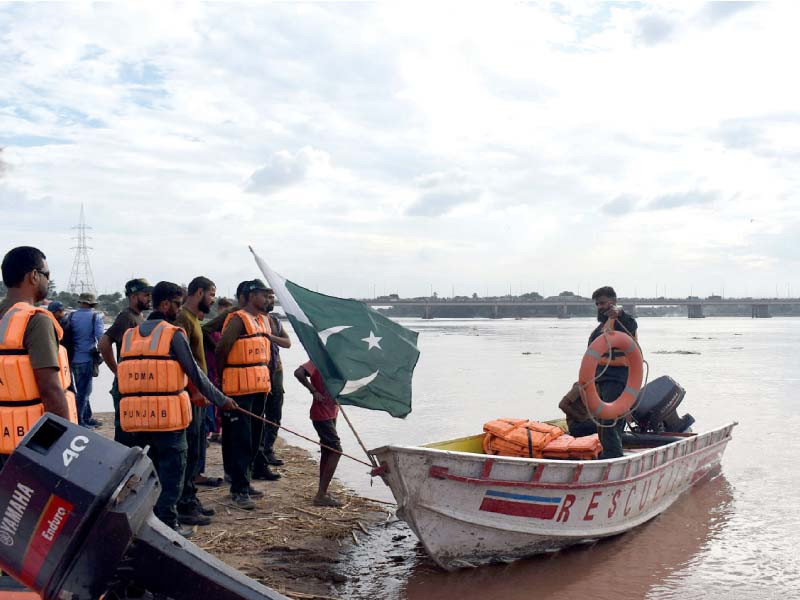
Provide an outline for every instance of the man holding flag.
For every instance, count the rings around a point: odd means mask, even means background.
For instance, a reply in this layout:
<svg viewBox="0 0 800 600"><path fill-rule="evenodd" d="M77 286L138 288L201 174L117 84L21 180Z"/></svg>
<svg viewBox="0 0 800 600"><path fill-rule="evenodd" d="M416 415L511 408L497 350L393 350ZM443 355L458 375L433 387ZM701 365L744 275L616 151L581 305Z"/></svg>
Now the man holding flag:
<svg viewBox="0 0 800 600"><path fill-rule="evenodd" d="M310 411L310 417L320 439L321 453L318 491L312 503L316 506L339 507L343 504L332 496L327 491L338 464L342 449L339 437L336 430L336 421L338 414L338 405L329 395L319 372L312 361L308 361L296 369L294 374L297 379L311 394L313 399Z"/></svg>

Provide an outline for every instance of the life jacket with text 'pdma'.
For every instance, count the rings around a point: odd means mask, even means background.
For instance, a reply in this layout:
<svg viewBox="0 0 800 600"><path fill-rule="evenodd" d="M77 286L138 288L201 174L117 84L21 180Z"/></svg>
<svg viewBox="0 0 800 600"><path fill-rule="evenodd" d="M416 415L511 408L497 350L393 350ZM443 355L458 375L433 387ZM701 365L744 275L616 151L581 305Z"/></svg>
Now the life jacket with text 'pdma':
<svg viewBox="0 0 800 600"><path fill-rule="evenodd" d="M192 415L189 395L186 389L188 379L182 368L170 351L170 346L173 338L180 328L161 320L148 335L142 335L141 325L130 329L124 333L117 374L120 397L120 424L123 430L128 432L163 431L174 431L185 429L191 421Z"/></svg>
<svg viewBox="0 0 800 600"><path fill-rule="evenodd" d="M235 342L228 355L222 377L222 389L225 394L231 396L238 396L254 393L269 393L271 386L269 367L271 353L269 336L271 329L268 319L263 315L254 316L243 310L239 310L228 315L223 326L223 334L233 316L237 314L245 326L245 332Z"/></svg>
<svg viewBox="0 0 800 600"><path fill-rule="evenodd" d="M0 320L0 454L11 454L25 435L45 411L27 349L24 346L24 337L27 326L31 318L38 313L47 315L53 323L59 342L63 335L62 328L50 312L42 308L35 307L25 302L15 303ZM59 382L66 396L70 420L76 424L78 420L74 393L68 389L71 381L67 350L59 344L58 357Z"/></svg>

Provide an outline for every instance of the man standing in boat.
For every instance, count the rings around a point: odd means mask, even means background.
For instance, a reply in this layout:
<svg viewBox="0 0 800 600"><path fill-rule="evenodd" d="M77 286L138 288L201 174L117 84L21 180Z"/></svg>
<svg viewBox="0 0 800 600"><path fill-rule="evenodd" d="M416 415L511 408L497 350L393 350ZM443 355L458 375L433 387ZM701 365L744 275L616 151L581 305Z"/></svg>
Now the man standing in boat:
<svg viewBox="0 0 800 600"><path fill-rule="evenodd" d="M638 325L635 319L616 305L617 298L615 290L610 286L605 286L598 289L591 296L595 302L599 324L591 334L589 340L589 345L603 333L604 328L609 326L608 320L613 320L613 329L627 334L636 339ZM596 373L596 386L601 399L608 404L614 401L625 391L628 377L628 368L622 363L623 354L618 355L612 348L612 355L604 354L598 362ZM598 458L602 459L621 457L623 453L621 436L626 420L621 416L613 426L610 420L598 421L602 426L598 428L603 451Z"/></svg>

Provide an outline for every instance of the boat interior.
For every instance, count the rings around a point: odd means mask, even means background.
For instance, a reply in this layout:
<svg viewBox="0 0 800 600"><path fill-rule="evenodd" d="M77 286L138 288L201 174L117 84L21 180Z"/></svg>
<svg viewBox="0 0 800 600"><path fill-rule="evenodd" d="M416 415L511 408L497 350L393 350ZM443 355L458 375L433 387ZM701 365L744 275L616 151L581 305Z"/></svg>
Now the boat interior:
<svg viewBox="0 0 800 600"><path fill-rule="evenodd" d="M647 384L640 392L629 419L628 424L622 438L625 455L637 454L651 448L662 446L695 434L690 431L695 418L688 414L678 417L677 410L685 395L685 390L670 377L662 376ZM427 444L422 447L448 451L454 451L478 454L484 454L483 442L485 433ZM542 421L547 424L558 426L566 432L568 428L564 418Z"/></svg>

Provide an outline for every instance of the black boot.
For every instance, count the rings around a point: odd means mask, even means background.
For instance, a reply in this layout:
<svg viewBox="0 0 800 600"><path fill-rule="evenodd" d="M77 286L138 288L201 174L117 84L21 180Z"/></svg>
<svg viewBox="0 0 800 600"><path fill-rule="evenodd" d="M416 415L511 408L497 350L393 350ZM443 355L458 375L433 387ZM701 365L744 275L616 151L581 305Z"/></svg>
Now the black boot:
<svg viewBox="0 0 800 600"><path fill-rule="evenodd" d="M262 466L257 466L253 471L252 479L261 480L273 481L281 478L280 474L272 470L266 465Z"/></svg>

